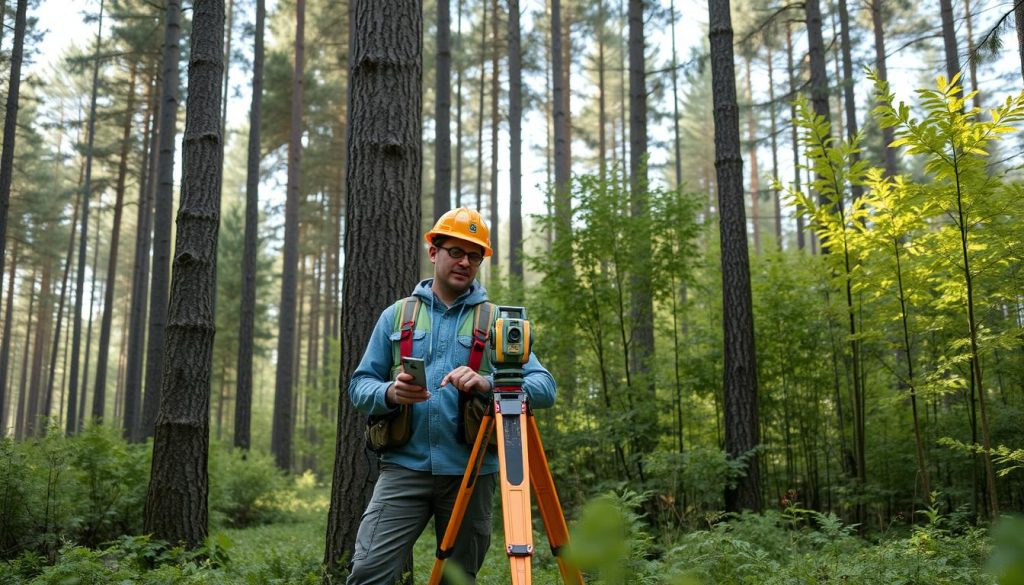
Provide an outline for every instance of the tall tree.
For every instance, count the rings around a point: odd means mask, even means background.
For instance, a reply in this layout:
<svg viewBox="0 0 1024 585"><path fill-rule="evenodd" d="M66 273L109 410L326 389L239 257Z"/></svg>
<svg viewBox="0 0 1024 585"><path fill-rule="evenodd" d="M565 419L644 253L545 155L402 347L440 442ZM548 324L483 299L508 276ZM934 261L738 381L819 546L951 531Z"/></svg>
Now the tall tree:
<svg viewBox="0 0 1024 585"><path fill-rule="evenodd" d="M162 397L155 427L152 468L145 512L145 530L157 538L193 549L202 545L208 530L207 520L210 374L214 334L217 244L220 208L223 150L220 117L221 88L224 63L224 0L196 0L194 4L182 168L181 202L178 217L166 343L166 365L162 380Z"/></svg>
<svg viewBox="0 0 1024 585"><path fill-rule="evenodd" d="M2 339L0 343L0 437L5 436L6 430L7 404L13 394L7 382L9 366L13 316L13 294L18 262L18 240L15 240L10 265L4 316L4 325ZM15 412L15 421L18 416Z"/></svg>
<svg viewBox="0 0 1024 585"><path fill-rule="evenodd" d="M11 187L13 176L13 165L20 92L21 70L24 53L24 42L27 25L27 10L28 0L18 0L15 18L15 35L11 55L9 78L9 86L6 104L2 150L0 154L0 273L3 272L5 259L7 224ZM0 386L5 386L5 380L0 380ZM0 425L4 424L0 417Z"/></svg>
<svg viewBox="0 0 1024 585"><path fill-rule="evenodd" d="M292 89L290 135L288 149L288 166L281 294L278 328L278 344L271 446L277 464L281 469L290 470L292 459L293 422L292 417L293 402L292 397L296 360L291 359L296 351L296 298L298 259L301 154L304 59L305 0L296 0L295 55Z"/></svg>
<svg viewBox="0 0 1024 585"><path fill-rule="evenodd" d="M489 214L491 227L496 235L500 232L499 219L498 191L499 131L501 120L499 106L501 85L499 64L500 52L500 46L499 7L498 0L492 0L491 89L490 111L491 115L491 141ZM499 264L499 253L498 238L496 236L492 242L492 256L490 262L493 272L497 272Z"/></svg>
<svg viewBox="0 0 1024 585"><path fill-rule="evenodd" d="M945 61L947 79L951 80L956 74L960 72L960 67L957 41L953 15L952 0L939 0Z"/></svg>
<svg viewBox="0 0 1024 585"><path fill-rule="evenodd" d="M757 456L750 451L760 442L758 411L757 376L748 249L747 244L743 176L733 51L733 36L729 0L709 0L709 29L715 128L715 154L717 175L723 294L724 357L723 378L725 420L725 447L731 458L746 458L745 473L725 494L726 510L735 512L747 509L759 511L762 507Z"/></svg>
<svg viewBox="0 0 1024 585"><path fill-rule="evenodd" d="M644 0L629 0L629 27L630 187L630 212L632 217L643 219L649 216L649 206L647 170L648 157L647 96L644 33ZM648 405L641 424L650 431L639 435L649 437L657 435L653 426L658 422L654 406L656 385L653 373L654 346L653 299L650 263L651 242L649 237L641 236L636 254L636 270L632 278L632 310L633 328L631 341L633 345L630 355L630 368L633 380L647 391L641 400ZM638 441L639 453L645 452L655 444L649 441ZM642 467L638 470L642 480L644 475Z"/></svg>
<svg viewBox="0 0 1024 585"><path fill-rule="evenodd" d="M483 154L484 143L483 138L485 114L486 79L486 52L484 48L486 45L488 8L489 2L483 0L482 5L480 48L480 64L479 69L480 73L478 94L479 98L478 105L477 150L477 167L475 197L475 208L482 213Z"/></svg>
<svg viewBox="0 0 1024 585"><path fill-rule="evenodd" d="M1024 78L1024 2L1019 1L1015 3L1015 25L1018 43L1018 49L1021 65L1021 73Z"/></svg>
<svg viewBox="0 0 1024 585"><path fill-rule="evenodd" d="M870 0L870 8L874 35L875 61L875 67L879 80L883 82L888 82L885 44L884 23L882 11L884 0ZM888 146L894 141L894 129L890 126L882 127L882 137L884 157L884 166L887 176L893 176L897 173L896 150Z"/></svg>
<svg viewBox="0 0 1024 585"><path fill-rule="evenodd" d="M130 67L130 79L122 135L120 157L116 186L116 196L106 277L97 366L92 413L93 419L102 420L104 412L107 368L114 301L114 295L122 213L127 174L128 158L134 112L135 92L138 62L133 62Z"/></svg>
<svg viewBox="0 0 1024 585"><path fill-rule="evenodd" d="M808 53L810 69L810 89L812 106L815 114L824 118L826 122L830 122L829 91L822 28L822 19L819 0L806 0L804 4L808 37Z"/></svg>
<svg viewBox="0 0 1024 585"><path fill-rule="evenodd" d="M162 82L160 95L157 176L154 195L153 242L150 288L150 305L145 367L145 385L140 433L143 438L153 436L156 416L161 398L164 358L165 329L167 320L168 280L170 269L170 244L173 207L175 140L178 105L180 42L180 0L167 0L164 23L164 39L162 51Z"/></svg>
<svg viewBox="0 0 1024 585"><path fill-rule="evenodd" d="M341 321L346 329L342 338L338 407L338 428L324 563L335 572L344 558L351 556L360 519L371 492L377 469L364 450L364 416L354 409L346 391L378 316L388 303L407 294L418 278L416 251L419 240L422 155L421 151L422 17L418 4L399 0L353 0L350 87L349 165L346 171L346 192L350 195L346 209L344 294Z"/></svg>
<svg viewBox="0 0 1024 585"><path fill-rule="evenodd" d="M75 298L75 312L73 324L72 347L68 396L68 411L66 423L66 433L71 436L78 427L77 413L80 354L81 346L81 319L83 296L85 285L85 274L89 211L91 188L94 138L95 138L96 106L99 81L100 55L102 39L102 27L105 2L101 0L98 22L95 51L93 57L93 73L87 134L86 157L81 205L81 228L78 255Z"/></svg>
<svg viewBox="0 0 1024 585"><path fill-rule="evenodd" d="M464 9L464 0L458 0L457 17L457 26L455 50L456 60L456 151L455 158L455 208L462 207L463 185L463 100L462 83L465 66L464 44L462 24Z"/></svg>
<svg viewBox="0 0 1024 585"><path fill-rule="evenodd" d="M252 89L247 166L243 274L239 331L239 345L237 362L235 415L233 440L235 446L247 450L250 446L254 320L256 298L255 289L258 243L260 156L260 134L262 105L264 54L265 0L256 0L254 53L252 77Z"/></svg>
<svg viewBox="0 0 1024 585"><path fill-rule="evenodd" d="M435 221L451 207L451 147L450 124L451 94L451 64L452 58L450 38L450 0L437 0L437 22L435 86L435 155L433 209L433 217Z"/></svg>
<svg viewBox="0 0 1024 585"><path fill-rule="evenodd" d="M852 54L849 18L847 0L838 0L838 4L840 20L840 41L842 57L842 80L846 122L845 126L848 140L852 141L859 131L856 110L852 61ZM851 190L853 198L861 198L864 189L858 184L853 184ZM858 161L861 157L855 153L853 160Z"/></svg>
<svg viewBox="0 0 1024 585"><path fill-rule="evenodd" d="M522 57L520 45L520 12L518 0L508 0L509 104L510 159L509 164L510 171L509 248L509 265L510 275L522 280L523 276L522 255L523 251L522 200L522 154L522 78L521 65Z"/></svg>

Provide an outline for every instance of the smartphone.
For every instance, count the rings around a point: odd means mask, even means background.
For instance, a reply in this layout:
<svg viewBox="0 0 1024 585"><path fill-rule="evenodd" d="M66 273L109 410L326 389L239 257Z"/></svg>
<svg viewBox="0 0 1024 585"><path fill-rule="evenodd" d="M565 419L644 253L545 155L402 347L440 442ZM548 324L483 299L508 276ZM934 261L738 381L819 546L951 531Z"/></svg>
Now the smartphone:
<svg viewBox="0 0 1024 585"><path fill-rule="evenodd" d="M402 357L402 364L404 372L413 376L413 384L425 387L427 386L425 371L424 359L419 358L409 357Z"/></svg>

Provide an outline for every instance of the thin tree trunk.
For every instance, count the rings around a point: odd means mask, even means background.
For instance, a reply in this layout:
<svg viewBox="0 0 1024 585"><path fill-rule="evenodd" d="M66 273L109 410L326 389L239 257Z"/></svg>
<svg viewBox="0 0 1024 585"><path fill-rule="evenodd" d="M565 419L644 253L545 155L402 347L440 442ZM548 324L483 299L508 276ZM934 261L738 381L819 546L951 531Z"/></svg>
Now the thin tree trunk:
<svg viewBox="0 0 1024 585"><path fill-rule="evenodd" d="M0 273L2 273L5 259L7 226L13 170L20 93L21 69L24 53L24 40L26 32L26 25L28 0L18 0L16 10L14 43L12 47L8 94L6 104L2 150L0 154ZM4 28L0 21L0 29ZM6 384L1 380L0 384Z"/></svg>
<svg viewBox="0 0 1024 585"><path fill-rule="evenodd" d="M215 322L216 267L223 153L223 143L219 116L223 68L224 0L197 0L194 4L185 128L183 146L181 195L168 316L165 364L161 402L155 426L152 468L146 507L144 530L156 538L195 549L202 545L208 531L207 520L210 379Z"/></svg>
<svg viewBox="0 0 1024 585"><path fill-rule="evenodd" d="M419 272L415 252L418 245L421 208L422 14L417 4L395 0L354 0L353 5L349 146L345 246L346 266L341 320L345 327L342 343L338 405L338 429L324 562L330 572L339 571L341 561L351 557L360 518L370 495L376 468L372 458L365 456L363 430L366 417L354 409L346 390L380 312L394 299L405 295L415 283ZM387 145L381 144L383 126L390 128ZM393 152L394 156L380 157L381 149Z"/></svg>
<svg viewBox="0 0 1024 585"><path fill-rule="evenodd" d="M736 512L746 509L760 511L761 504L758 457L750 453L759 440L758 415L757 375L743 189L743 163L741 154L733 52L733 34L728 0L709 0L709 30L713 87L716 162L719 202L723 295L724 357L723 378L725 421L725 448L732 459L747 456L746 473L738 479L735 486L726 489L725 498L726 510Z"/></svg>
<svg viewBox="0 0 1024 585"><path fill-rule="evenodd" d="M143 362L145 354L146 308L148 299L151 238L152 232L154 193L159 152L158 134L156 124L161 115L159 111L160 107L155 89L158 78L155 67L149 85L148 107L149 111L147 133L143 144L148 144L148 151L139 178L140 188L137 208L136 233L133 273L132 296L129 310L128 349L125 368L123 426L125 438L132 442L142 441L143 436L141 426L142 386Z"/></svg>
<svg viewBox="0 0 1024 585"><path fill-rule="evenodd" d="M26 314L26 326L25 339L21 354L22 362L19 374L18 398L18 423L16 427L16 436L20 440L33 435L34 417L29 402L26 384L28 365L32 336L32 321L35 316L34 312L36 295L35 288L37 269L33 268L31 279L26 283L29 287L29 302Z"/></svg>
<svg viewBox="0 0 1024 585"><path fill-rule="evenodd" d="M749 104L747 111L748 143L750 166L751 216L750 221L752 227L754 248L755 254L760 255L761 251L760 220L760 195L758 162L757 158L756 123L754 112L754 102L752 89L751 68L751 56L745 56L747 97Z"/></svg>
<svg viewBox="0 0 1024 585"><path fill-rule="evenodd" d="M57 360L67 289L68 280L71 270L73 260L74 244L77 228L77 221L81 199L81 190L76 195L70 227L71 227L65 259L62 278L61 291L58 303L58 309L54 329L52 347L50 354L49 371L46 395L46 404L44 409L48 416L53 412L52 405L53 392L57 367ZM63 413L63 382L61 388L62 399L57 408L58 413ZM67 348L65 343L65 354Z"/></svg>
<svg viewBox="0 0 1024 585"><path fill-rule="evenodd" d="M793 180L794 190L801 191L801 173L799 164L800 158L800 152L797 126L795 122L797 118L795 102L790 101L790 121L794 176ZM795 96L797 91L793 55L792 29L787 22L786 29L787 67L790 94ZM805 236L804 220L802 214L797 213L797 247L799 251L803 251L806 245Z"/></svg>
<svg viewBox="0 0 1024 585"><path fill-rule="evenodd" d="M968 52L967 56L971 77L971 89L974 93L973 102L974 107L981 109L981 95L978 91L977 66L978 57L974 40L973 29L973 16L971 10L971 4L970 0L964 0L964 5L965 19L967 30L967 36Z"/></svg>
<svg viewBox="0 0 1024 585"><path fill-rule="evenodd" d="M451 139L450 135L451 83L450 0L437 0L437 28L435 66L435 89L436 93L435 106L435 156L433 210L433 217L435 221L451 207Z"/></svg>
<svg viewBox="0 0 1024 585"><path fill-rule="evenodd" d="M91 362L91 343L94 321L94 313L98 281L98 262L100 243L100 213L101 209L97 209L95 228L94 253L91 265L91 281L88 318L86 329L86 342L83 360L84 365L79 399L77 429L80 433L84 427L87 396L87 384ZM106 286L102 282L99 286Z"/></svg>
<svg viewBox="0 0 1024 585"><path fill-rule="evenodd" d="M846 130L848 142L852 142L859 132L857 119L851 51L850 27L847 6L847 0L838 0L839 9L843 76L843 87L846 121ZM854 200L858 200L863 194L863 187L859 184L855 183L851 185L851 190ZM853 152L852 157L852 164L856 164L860 159L859 152Z"/></svg>
<svg viewBox="0 0 1024 585"><path fill-rule="evenodd" d="M511 276L521 281L523 277L523 265L522 186L522 84L519 11L519 0L508 0L509 19L508 24L509 84L510 179L509 240L509 268Z"/></svg>
<svg viewBox="0 0 1024 585"><path fill-rule="evenodd" d="M881 81L888 81L884 31L884 24L882 12L882 3L886 0L871 0L870 5L875 44L875 66L878 77ZM885 174L889 177L895 176L897 172L896 150L888 147L894 140L894 127L887 127L882 129L882 136Z"/></svg>
<svg viewBox="0 0 1024 585"><path fill-rule="evenodd" d="M226 126L228 103L230 88L229 80L232 57L231 53L232 47L232 40L234 24L234 0L227 0L227 10L225 34L224 63L221 109L221 132L226 144L228 134Z"/></svg>
<svg viewBox="0 0 1024 585"><path fill-rule="evenodd" d="M939 0L942 25L942 31L945 59L947 79L951 81L954 76L960 72L960 67L958 51L958 45L955 30L953 15L952 0Z"/></svg>
<svg viewBox="0 0 1024 585"><path fill-rule="evenodd" d="M812 107L815 114L823 117L825 121L831 125L831 116L829 104L829 95L824 46L822 35L822 21L819 0L806 0L804 4L806 13L808 37L808 47L810 66L810 86Z"/></svg>
<svg viewBox="0 0 1024 585"><path fill-rule="evenodd" d="M295 54L295 64L293 72L290 137L288 151L288 172L280 311L278 327L278 345L271 447L278 467L286 471L291 469L293 432L292 421L292 393L294 381L294 357L296 341L296 276L299 258L298 242L299 234L300 178L303 94L305 0L296 0L296 24L294 44Z"/></svg>
<svg viewBox="0 0 1024 585"><path fill-rule="evenodd" d="M92 416L98 421L102 421L104 413L107 367L112 319L121 223L127 171L127 160L129 149L134 111L137 62L132 62L126 110L116 188L116 197L107 270L97 367Z"/></svg>
<svg viewBox="0 0 1024 585"><path fill-rule="evenodd" d="M10 273L8 281L6 303L2 341L0 341L0 438L6 435L7 428L6 423L10 400L13 394L8 383L8 379L13 310L14 286L19 256L19 240L15 239L11 252ZM13 419L17 421L17 410Z"/></svg>
<svg viewBox="0 0 1024 585"><path fill-rule="evenodd" d="M93 73L89 115L84 184L81 207L81 228L78 255L78 262L75 297L75 314L73 323L72 344L68 398L68 414L66 422L66 432L70 437L80 426L77 417L78 391L81 342L81 317L84 287L89 211L90 199L97 96L99 76L99 57L102 40L102 20L105 1L101 0L98 29L94 54Z"/></svg>
<svg viewBox="0 0 1024 585"><path fill-rule="evenodd" d="M605 71L606 67L605 50L605 27L606 13L604 0L598 0L598 16L595 24L597 29L595 33L598 53L597 67L598 79L598 155L599 175L603 183L607 177L607 142L606 133L607 119ZM673 87L675 91L675 41L674 34L675 16L673 3L672 15L673 39ZM678 126L676 122L676 145L678 148ZM678 121L678 109L675 110L676 118L673 120Z"/></svg>
<svg viewBox="0 0 1024 585"><path fill-rule="evenodd" d="M179 100L178 89L180 42L180 0L167 0L163 49L160 118L158 137L159 151L153 223L154 230L151 274L149 320L145 365L145 386L140 434L143 438L153 436L157 411L160 406L165 353L164 348L168 306L168 279L170 271L170 245L173 208L174 168L176 123Z"/></svg>
<svg viewBox="0 0 1024 585"><path fill-rule="evenodd" d="M455 167L455 208L462 207L463 171L463 126L462 107L463 103L462 82L464 71L464 63L462 21L464 4L463 0L458 0L457 16L456 53L456 144Z"/></svg>
<svg viewBox="0 0 1024 585"><path fill-rule="evenodd" d="M776 249L783 251L782 219L781 200L779 190L775 185L781 180L779 172L778 158L777 119L773 55L772 44L766 42L767 54L769 101L770 137L772 161L772 173L773 179L772 194L774 213L774 230ZM773 26L773 36L775 31Z"/></svg>
<svg viewBox="0 0 1024 585"><path fill-rule="evenodd" d="M258 250L260 135L262 112L264 54L265 0L256 0L255 33L247 165L243 278L240 304L241 312L239 331L239 349L237 359L234 434L234 446L246 450L251 447L251 423L255 308L256 296L256 270Z"/></svg>
<svg viewBox="0 0 1024 585"><path fill-rule="evenodd" d="M682 189L682 174L679 103L678 92L678 70L679 66L677 58L676 45L676 20L675 1L671 0L670 3L672 62L672 84L673 106L674 157L675 185L675 189ZM682 437L680 433L680 452L682 449Z"/></svg>
<svg viewBox="0 0 1024 585"><path fill-rule="evenodd" d="M499 5L497 0L492 1L492 45L491 49L492 65L491 88L491 144L490 177L490 227L494 234L491 244L492 252L490 263L493 274L497 275L500 262L499 242L500 236L498 194L498 183L499 131L501 119L499 114L500 84L500 71L499 67L500 49Z"/></svg>
<svg viewBox="0 0 1024 585"><path fill-rule="evenodd" d="M482 5L483 11L481 25L480 54L481 58L480 63L479 96L478 113L477 155L476 198L476 208L479 212L482 208L483 155L483 133L485 122L486 54L487 18L489 4L487 0L483 0Z"/></svg>
<svg viewBox="0 0 1024 585"><path fill-rule="evenodd" d="M49 334L50 320L52 316L52 293L51 289L52 267L52 260L46 257L41 277L39 299L39 307L34 345L32 352L32 362L29 381L28 435L33 436L40 435L46 423L41 417L45 417L48 413L44 411L45 401L41 394L43 362L46 354L46 341Z"/></svg>
<svg viewBox="0 0 1024 585"><path fill-rule="evenodd" d="M1021 64L1021 73L1024 78L1024 2L1018 1L1015 4L1015 27L1017 34L1019 56Z"/></svg>

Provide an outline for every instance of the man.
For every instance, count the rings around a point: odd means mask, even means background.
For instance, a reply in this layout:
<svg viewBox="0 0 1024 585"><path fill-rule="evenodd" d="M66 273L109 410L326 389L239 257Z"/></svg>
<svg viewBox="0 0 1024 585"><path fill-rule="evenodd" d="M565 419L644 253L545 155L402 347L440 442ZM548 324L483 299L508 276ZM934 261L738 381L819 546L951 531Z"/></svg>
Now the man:
<svg viewBox="0 0 1024 585"><path fill-rule="evenodd" d="M425 236L435 277L421 281L412 294L420 303L418 311L428 313L413 319L417 325L412 340L411 356L425 360L426 388L414 384L412 375L400 371L392 380L396 344L402 335L395 325L401 302L387 308L378 320L366 350L348 389L355 407L369 414L387 414L404 404L412 409L410 438L406 444L383 451L379 478L358 530L348 585L391 584L400 577L401 565L430 518L434 518L438 547L443 539L472 447L457 438L459 393L492 392L494 380L468 367L472 337L459 335L466 319L472 319L477 305L488 301L484 287L475 279L481 262L492 254L488 229L477 211L461 208L446 212ZM490 543L492 502L499 462L494 454L488 454L482 465L481 474L467 508L449 563L457 563L473 580L482 563ZM524 386L533 407L542 408L554 405L555 381L533 354L524 366Z"/></svg>

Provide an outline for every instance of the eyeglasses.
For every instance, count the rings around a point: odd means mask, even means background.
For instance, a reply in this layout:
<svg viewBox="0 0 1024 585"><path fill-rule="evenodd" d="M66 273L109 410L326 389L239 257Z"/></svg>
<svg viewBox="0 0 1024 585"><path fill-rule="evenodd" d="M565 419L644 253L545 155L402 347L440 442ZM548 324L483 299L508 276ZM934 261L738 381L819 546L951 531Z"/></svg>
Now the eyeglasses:
<svg viewBox="0 0 1024 585"><path fill-rule="evenodd" d="M461 248L457 247L446 248L442 246L435 246L438 248L446 251L453 260L460 260L465 257L466 257L473 266L478 266L482 263L484 256L480 254L473 252L468 253Z"/></svg>

